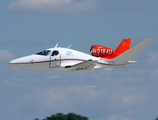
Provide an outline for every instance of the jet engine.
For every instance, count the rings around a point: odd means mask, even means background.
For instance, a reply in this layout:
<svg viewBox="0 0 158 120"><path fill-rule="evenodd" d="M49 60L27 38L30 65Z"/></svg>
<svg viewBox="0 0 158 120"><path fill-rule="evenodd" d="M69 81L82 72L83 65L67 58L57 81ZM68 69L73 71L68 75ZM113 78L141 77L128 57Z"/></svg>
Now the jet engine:
<svg viewBox="0 0 158 120"><path fill-rule="evenodd" d="M111 56L113 53L113 49L103 46L99 45L92 45L90 51L92 55L92 56L99 57L104 57Z"/></svg>

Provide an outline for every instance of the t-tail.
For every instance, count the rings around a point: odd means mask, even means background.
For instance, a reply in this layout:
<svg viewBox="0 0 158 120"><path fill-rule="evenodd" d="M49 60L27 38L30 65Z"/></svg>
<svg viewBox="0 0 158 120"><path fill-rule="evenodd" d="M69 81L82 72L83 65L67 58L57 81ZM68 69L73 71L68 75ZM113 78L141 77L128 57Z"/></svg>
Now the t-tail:
<svg viewBox="0 0 158 120"><path fill-rule="evenodd" d="M105 63L107 65L114 67L119 67L123 66L122 67L128 64L131 64L137 62L135 61L130 61L135 55L149 43L152 39L153 38L147 38L143 40L137 44L130 48L131 40L131 38L125 38L127 39L123 39L119 46L118 46L114 52L113 53L113 49L105 47L106 46L97 45L93 45L91 48L91 54L94 56L99 57L102 62L100 63Z"/></svg>

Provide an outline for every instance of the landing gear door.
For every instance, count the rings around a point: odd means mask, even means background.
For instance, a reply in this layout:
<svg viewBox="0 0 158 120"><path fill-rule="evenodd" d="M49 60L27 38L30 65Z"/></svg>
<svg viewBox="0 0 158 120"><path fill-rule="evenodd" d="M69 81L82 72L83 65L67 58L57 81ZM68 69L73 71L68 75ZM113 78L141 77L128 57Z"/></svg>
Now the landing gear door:
<svg viewBox="0 0 158 120"><path fill-rule="evenodd" d="M50 62L49 67L52 68L59 67L61 63L60 58L61 60L61 57L59 53L59 51L55 50L54 50L51 55L50 58Z"/></svg>

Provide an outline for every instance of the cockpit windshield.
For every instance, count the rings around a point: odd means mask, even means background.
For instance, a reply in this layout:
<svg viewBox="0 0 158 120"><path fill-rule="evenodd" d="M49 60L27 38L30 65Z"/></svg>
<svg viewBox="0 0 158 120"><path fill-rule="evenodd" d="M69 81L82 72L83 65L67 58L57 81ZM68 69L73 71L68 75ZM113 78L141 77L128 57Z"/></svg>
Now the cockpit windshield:
<svg viewBox="0 0 158 120"><path fill-rule="evenodd" d="M49 50L44 50L38 53L35 54L37 55L42 55L46 56L50 54L51 51Z"/></svg>

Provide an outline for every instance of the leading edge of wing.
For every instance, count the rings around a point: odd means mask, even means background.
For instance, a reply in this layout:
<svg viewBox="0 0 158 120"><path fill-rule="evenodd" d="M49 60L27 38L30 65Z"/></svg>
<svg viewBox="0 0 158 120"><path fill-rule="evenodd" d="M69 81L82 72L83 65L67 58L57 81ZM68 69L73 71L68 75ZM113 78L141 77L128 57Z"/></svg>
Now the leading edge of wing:
<svg viewBox="0 0 158 120"><path fill-rule="evenodd" d="M95 61L89 60L87 61L86 61L76 64L72 66L66 66L64 67L70 70L93 70L94 68L94 67L98 61Z"/></svg>

